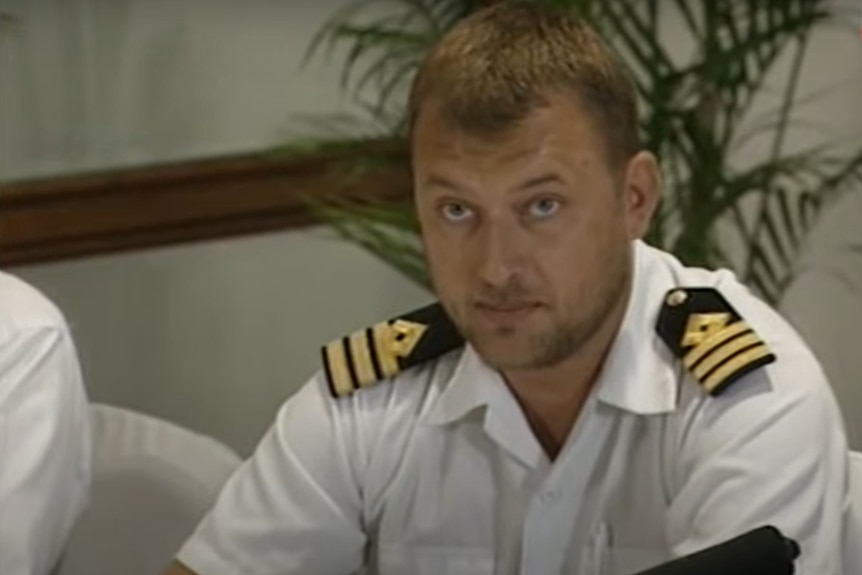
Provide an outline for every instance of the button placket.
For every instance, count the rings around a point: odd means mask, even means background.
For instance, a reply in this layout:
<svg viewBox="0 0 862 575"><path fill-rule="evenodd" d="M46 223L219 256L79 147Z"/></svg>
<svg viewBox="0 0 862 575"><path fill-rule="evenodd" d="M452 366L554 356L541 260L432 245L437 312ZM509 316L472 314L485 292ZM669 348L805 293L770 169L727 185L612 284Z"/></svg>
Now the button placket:
<svg viewBox="0 0 862 575"><path fill-rule="evenodd" d="M539 497L540 501L546 505L552 504L559 500L560 496L560 492L559 489L553 488L546 488L540 492Z"/></svg>

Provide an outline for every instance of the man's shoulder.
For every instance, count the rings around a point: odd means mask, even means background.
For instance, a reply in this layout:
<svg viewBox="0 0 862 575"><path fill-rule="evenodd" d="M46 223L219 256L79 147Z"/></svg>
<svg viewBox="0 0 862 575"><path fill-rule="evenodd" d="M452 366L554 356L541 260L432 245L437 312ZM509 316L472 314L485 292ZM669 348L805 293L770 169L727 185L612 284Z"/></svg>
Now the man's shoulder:
<svg viewBox="0 0 862 575"><path fill-rule="evenodd" d="M801 362L819 366L814 354L802 335L797 330L790 319L784 313L755 293L732 273L723 270L713 273L715 278L715 288L729 303L775 354L777 360L773 368L780 367L789 363L791 359L797 364Z"/></svg>
<svg viewBox="0 0 862 575"><path fill-rule="evenodd" d="M464 346L464 340L439 302L428 305L356 330L331 340L321 347L322 369L321 375L331 396L337 399L364 393L385 383L401 385L406 379L415 387L416 379L423 380L439 379L439 370L452 363L452 354Z"/></svg>
<svg viewBox="0 0 862 575"><path fill-rule="evenodd" d="M783 315L743 283L732 270L724 268L712 269L685 265L670 253L654 248L648 248L654 260L660 260L669 270L675 287L701 289L715 292L743 317L752 327L764 332L765 337L773 339L789 338L794 341L801 342L799 335Z"/></svg>
<svg viewBox="0 0 862 575"><path fill-rule="evenodd" d="M656 328L659 335L690 374L709 394L718 395L730 387L751 386L754 379L768 378L775 381L777 388L791 385L822 386L825 381L818 361L802 337L782 314L739 281L735 274L725 269L712 270L685 266L665 253L666 261L672 272L673 284L665 294ZM788 372L796 372L797 377L787 378Z"/></svg>
<svg viewBox="0 0 862 575"><path fill-rule="evenodd" d="M419 430L432 412L460 362L461 349L454 350L405 369L393 376L343 395L334 395L325 369L320 369L282 404L276 424L286 436L306 437L309 444L326 445L336 436L342 441L348 441L355 446L362 445L361 451L368 454L376 453L391 463L397 461L407 448L415 431ZM386 445L382 453L378 449L379 445ZM379 440L385 436L385 443Z"/></svg>
<svg viewBox="0 0 862 575"><path fill-rule="evenodd" d="M66 321L62 313L54 303L44 294L34 286L11 274L0 271L0 345L23 332L45 330L66 330Z"/></svg>
<svg viewBox="0 0 862 575"><path fill-rule="evenodd" d="M822 365L805 339L797 330L790 319L774 307L752 293L744 286L735 282L723 288L723 292L734 306L747 320L776 358L774 362L765 370L764 377L768 379L772 390L778 392L788 392L794 395L798 394L831 395L831 388Z"/></svg>

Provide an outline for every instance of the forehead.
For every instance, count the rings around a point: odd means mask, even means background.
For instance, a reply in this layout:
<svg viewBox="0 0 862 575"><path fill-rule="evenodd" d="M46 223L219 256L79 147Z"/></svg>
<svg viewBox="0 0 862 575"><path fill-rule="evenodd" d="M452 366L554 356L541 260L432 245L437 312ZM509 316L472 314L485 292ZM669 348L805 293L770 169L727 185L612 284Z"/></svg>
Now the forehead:
<svg viewBox="0 0 862 575"><path fill-rule="evenodd" d="M415 170L420 171L465 161L478 168L485 164L504 167L523 162L575 164L597 160L602 153L602 139L591 116L572 95L554 95L546 97L545 103L535 108L519 121L491 132L468 132L448 120L440 102L431 100L423 105L416 119L412 136L412 157Z"/></svg>

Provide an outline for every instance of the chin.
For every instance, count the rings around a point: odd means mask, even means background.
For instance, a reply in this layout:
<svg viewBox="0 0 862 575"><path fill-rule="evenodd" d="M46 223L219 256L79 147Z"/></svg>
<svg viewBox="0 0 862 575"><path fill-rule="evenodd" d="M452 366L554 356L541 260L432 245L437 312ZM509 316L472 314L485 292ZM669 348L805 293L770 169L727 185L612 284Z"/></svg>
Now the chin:
<svg viewBox="0 0 862 575"><path fill-rule="evenodd" d="M471 344L485 363L496 370L511 370L528 368L534 363L534 359L529 338L512 333L508 335L497 335L471 338Z"/></svg>

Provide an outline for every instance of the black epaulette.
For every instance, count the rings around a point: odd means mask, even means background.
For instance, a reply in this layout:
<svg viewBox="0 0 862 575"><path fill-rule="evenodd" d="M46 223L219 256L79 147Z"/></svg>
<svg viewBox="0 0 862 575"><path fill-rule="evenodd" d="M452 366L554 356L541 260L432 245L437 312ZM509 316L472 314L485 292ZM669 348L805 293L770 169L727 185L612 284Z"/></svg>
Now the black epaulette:
<svg viewBox="0 0 862 575"><path fill-rule="evenodd" d="M435 303L400 316L381 322L330 342L322 348L323 364L330 391L334 397L344 397L359 389L370 387L383 380L388 379L409 368L438 357L462 345L464 340L440 304Z"/></svg>
<svg viewBox="0 0 862 575"><path fill-rule="evenodd" d="M712 288L681 288L668 291L655 328L662 339L682 362L685 367L709 394L717 396L745 374L776 360L775 356L763 341L718 291Z"/></svg>

